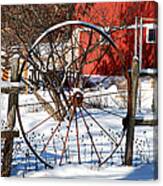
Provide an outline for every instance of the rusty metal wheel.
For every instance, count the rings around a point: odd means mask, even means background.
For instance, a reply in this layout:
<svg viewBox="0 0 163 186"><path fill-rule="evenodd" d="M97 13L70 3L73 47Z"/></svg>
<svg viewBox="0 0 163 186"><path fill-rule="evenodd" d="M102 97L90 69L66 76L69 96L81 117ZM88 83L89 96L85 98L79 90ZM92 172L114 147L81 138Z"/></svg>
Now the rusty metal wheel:
<svg viewBox="0 0 163 186"><path fill-rule="evenodd" d="M106 69L109 58L113 57L112 53L116 53L122 59L120 52L108 34L101 28L85 22L77 21L67 21L62 23L55 25L44 32L34 43L30 50L27 61L23 63L20 72L20 81L24 83L28 88L28 95L24 95L21 91L19 94L19 102L17 110L18 118L23 137L31 150L42 163L51 168L57 164L61 165L67 163L93 163L101 166L109 160L118 149L122 141L125 131L121 125L115 127L110 118L112 114L118 118L118 114L112 112L106 108L96 105L96 100L93 105L91 100L99 96L99 85L103 82L93 83L91 78L97 75L104 75L107 80L107 73L109 69ZM28 71L28 76L24 77L24 71Z"/></svg>

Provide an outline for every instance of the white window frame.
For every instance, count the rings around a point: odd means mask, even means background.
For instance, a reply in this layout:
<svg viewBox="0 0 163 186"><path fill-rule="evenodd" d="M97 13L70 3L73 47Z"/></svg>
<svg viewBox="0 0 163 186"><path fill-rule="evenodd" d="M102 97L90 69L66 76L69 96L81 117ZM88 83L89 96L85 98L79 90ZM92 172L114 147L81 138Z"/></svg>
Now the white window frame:
<svg viewBox="0 0 163 186"><path fill-rule="evenodd" d="M156 43L156 28L154 27L147 27L146 30L146 43L152 44ZM149 41L149 32L150 30L154 30L155 32L155 40L151 41Z"/></svg>

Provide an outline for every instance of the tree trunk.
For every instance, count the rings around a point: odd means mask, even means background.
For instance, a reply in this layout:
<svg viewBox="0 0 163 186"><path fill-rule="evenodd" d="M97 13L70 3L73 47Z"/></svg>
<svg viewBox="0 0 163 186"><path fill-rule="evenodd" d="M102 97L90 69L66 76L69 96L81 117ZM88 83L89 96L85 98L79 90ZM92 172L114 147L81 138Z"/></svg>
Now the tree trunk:
<svg viewBox="0 0 163 186"><path fill-rule="evenodd" d="M49 115L52 115L52 118L55 120L59 120L59 121L63 119L60 114L58 110L59 109L58 106L56 110L54 110L54 108L50 105L51 104L47 102L40 94L35 91L34 94L39 102L43 103L42 106ZM56 105L59 103L54 103Z"/></svg>

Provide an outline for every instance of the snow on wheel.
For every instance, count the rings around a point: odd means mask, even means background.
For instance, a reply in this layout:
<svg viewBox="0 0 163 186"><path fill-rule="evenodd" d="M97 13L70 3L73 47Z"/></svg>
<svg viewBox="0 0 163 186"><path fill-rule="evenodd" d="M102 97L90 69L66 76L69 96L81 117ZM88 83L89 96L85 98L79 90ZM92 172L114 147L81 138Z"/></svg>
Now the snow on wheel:
<svg viewBox="0 0 163 186"><path fill-rule="evenodd" d="M79 21L67 21L53 26L44 32L34 43L30 50L27 61L22 65L21 72L21 80L28 88L28 95L24 95L20 91L19 96L19 102L17 112L21 130L24 138L30 149L39 160L47 166L51 168L57 164L61 165L67 163L92 163L100 166L107 162L118 149L122 141L125 132L121 124L117 125L110 117L113 114L117 117L116 113L113 113L105 107L98 104L96 100L103 96L99 89L107 78L108 67L107 62L110 58L114 58L112 54L117 52L117 56L122 57L117 47L107 33L101 28L91 24ZM28 77L23 76L24 71L29 71ZM98 82L93 80L98 78ZM102 76L106 78L99 79Z"/></svg>

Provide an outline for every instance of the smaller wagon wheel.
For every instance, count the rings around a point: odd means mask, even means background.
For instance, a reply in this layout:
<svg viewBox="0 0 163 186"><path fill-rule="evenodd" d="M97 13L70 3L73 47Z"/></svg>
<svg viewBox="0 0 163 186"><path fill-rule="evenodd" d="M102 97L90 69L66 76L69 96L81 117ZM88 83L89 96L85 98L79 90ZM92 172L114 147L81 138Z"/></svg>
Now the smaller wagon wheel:
<svg viewBox="0 0 163 186"><path fill-rule="evenodd" d="M121 144L124 134L124 128L119 124L118 126L110 121L112 113L117 117L117 114L92 103L90 99L95 99L99 93L99 83L92 83L92 77L96 77L97 74L106 76L107 72L106 66L109 59L113 58L113 53L117 53L120 59L122 57L113 41L101 28L91 24L79 21L67 21L53 26L43 33L34 43L29 52L28 60L22 65L20 77L21 81L27 85L30 92L26 97L20 92L19 95L19 102L17 112L21 130L24 138L27 144L31 150L42 163L51 168L57 164L61 165L65 163L93 163L100 166L107 162L113 155ZM24 70L31 73L26 77L24 77ZM25 97L27 102L23 103Z"/></svg>

